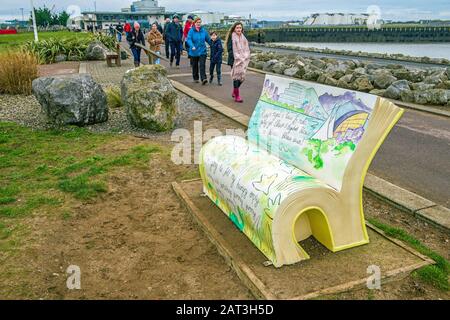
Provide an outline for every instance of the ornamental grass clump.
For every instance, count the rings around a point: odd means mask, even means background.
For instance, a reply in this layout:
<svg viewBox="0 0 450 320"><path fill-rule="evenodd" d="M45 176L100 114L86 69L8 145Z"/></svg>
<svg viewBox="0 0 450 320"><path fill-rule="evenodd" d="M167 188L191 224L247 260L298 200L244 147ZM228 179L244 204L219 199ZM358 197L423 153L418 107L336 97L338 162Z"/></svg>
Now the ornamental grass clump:
<svg viewBox="0 0 450 320"><path fill-rule="evenodd" d="M0 54L0 77L0 94L24 94L28 95L31 94L32 86L32 81L38 77L38 60L34 54L24 51L8 51Z"/></svg>

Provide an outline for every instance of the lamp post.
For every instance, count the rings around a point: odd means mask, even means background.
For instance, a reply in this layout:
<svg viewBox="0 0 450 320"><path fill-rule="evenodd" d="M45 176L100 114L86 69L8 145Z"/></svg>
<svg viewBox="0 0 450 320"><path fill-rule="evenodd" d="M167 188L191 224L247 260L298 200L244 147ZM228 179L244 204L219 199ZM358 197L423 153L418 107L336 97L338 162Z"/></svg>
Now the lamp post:
<svg viewBox="0 0 450 320"><path fill-rule="evenodd" d="M38 42L38 35L36 23L36 18L35 13L33 0L30 0L31 6L32 16L33 24L34 34L35 42Z"/></svg>

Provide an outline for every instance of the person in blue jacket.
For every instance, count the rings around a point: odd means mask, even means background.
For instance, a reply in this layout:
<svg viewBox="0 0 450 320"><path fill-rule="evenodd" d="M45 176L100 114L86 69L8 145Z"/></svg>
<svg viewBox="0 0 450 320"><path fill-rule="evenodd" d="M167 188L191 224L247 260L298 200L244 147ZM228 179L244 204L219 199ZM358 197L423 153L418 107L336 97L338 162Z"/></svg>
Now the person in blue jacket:
<svg viewBox="0 0 450 320"><path fill-rule="evenodd" d="M220 39L215 31L214 31L210 33L211 40L212 40L210 48L211 48L210 60L210 81L208 82L212 83L214 78L214 70L216 69L218 81L218 85L222 87L221 76L222 56L223 52L223 48L221 39Z"/></svg>
<svg viewBox="0 0 450 320"><path fill-rule="evenodd" d="M194 82L199 83L199 71L200 73L200 78L203 85L207 84L206 67L207 50L206 43L211 44L211 39L206 29L202 25L202 19L197 17L194 21L194 27L192 27L188 34L187 41L189 48L189 54L191 58L192 64L192 71Z"/></svg>
<svg viewBox="0 0 450 320"><path fill-rule="evenodd" d="M174 15L171 23L167 27L165 35L166 39L169 41L170 47L170 64L171 68L173 65L174 57L176 60L176 66L179 67L180 63L182 43L183 30L181 25L179 22L179 15Z"/></svg>

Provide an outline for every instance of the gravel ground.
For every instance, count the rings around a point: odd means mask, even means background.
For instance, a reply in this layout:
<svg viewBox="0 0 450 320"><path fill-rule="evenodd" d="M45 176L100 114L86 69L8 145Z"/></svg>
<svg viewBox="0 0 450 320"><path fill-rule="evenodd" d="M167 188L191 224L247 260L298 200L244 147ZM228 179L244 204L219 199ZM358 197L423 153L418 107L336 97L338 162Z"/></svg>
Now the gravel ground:
<svg viewBox="0 0 450 320"><path fill-rule="evenodd" d="M36 129L48 129L56 127L49 122L39 103L33 95L28 96L20 95L0 95L0 121L14 122L24 126ZM219 118L225 118L212 110L205 107L186 95L179 93L178 103L179 113L176 128L190 128L193 120L201 120L211 125L218 124ZM164 135L167 133L157 133L146 130L133 127L127 119L125 108L110 108L109 113L109 120L104 123L86 126L88 130L99 133L108 132L134 135L151 138ZM105 86L110 86L113 84L102 84Z"/></svg>

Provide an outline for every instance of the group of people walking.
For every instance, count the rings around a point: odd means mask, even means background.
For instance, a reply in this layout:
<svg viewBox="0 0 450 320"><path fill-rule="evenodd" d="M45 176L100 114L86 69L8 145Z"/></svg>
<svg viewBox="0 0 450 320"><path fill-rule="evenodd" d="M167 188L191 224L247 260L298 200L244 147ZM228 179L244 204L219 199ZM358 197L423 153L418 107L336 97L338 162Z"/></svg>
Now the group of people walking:
<svg viewBox="0 0 450 320"><path fill-rule="evenodd" d="M224 50L221 40L217 32L213 31L209 33L202 25L201 18L188 17L184 31L185 45L191 64L193 80L197 83L201 82L205 86L208 82L206 72L207 49L206 44L210 45L210 62L209 75L210 73L209 83L213 83L215 72L217 75L218 86L222 86L222 58ZM230 28L225 42L228 55L228 65L232 67L231 75L233 82L233 89L232 96L238 104L243 102L240 92L240 88L245 79L246 73L250 59L250 50L248 41L244 34L244 28L242 23L237 22Z"/></svg>
<svg viewBox="0 0 450 320"><path fill-rule="evenodd" d="M167 18L163 29L157 22L152 24L151 30L147 33L147 41L151 50L161 55L161 45L165 43L165 54L170 62L170 68L175 64L178 69L180 65L182 51L186 50L190 63L194 82L206 85L208 82L206 71L206 64L208 53L207 43L209 45L210 55L209 78L209 83L213 83L215 75L217 75L217 84L222 87L222 59L224 47L218 33L214 31L208 32L202 24L201 18L197 17L189 16L184 26L181 25L179 15L174 15L171 20ZM229 29L225 42L225 47L228 53L228 65L231 66L231 75L233 82L233 89L232 96L236 102L243 102L240 92L240 88L245 79L247 68L250 61L250 51L249 44L244 34L244 27L241 22L237 22ZM135 22L133 27L125 25L124 29L128 43L133 54L135 66L139 66L141 59L141 48L135 44L140 44L145 46L145 38L144 33L141 29L139 23ZM159 58L153 63L160 64Z"/></svg>

